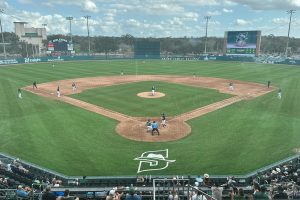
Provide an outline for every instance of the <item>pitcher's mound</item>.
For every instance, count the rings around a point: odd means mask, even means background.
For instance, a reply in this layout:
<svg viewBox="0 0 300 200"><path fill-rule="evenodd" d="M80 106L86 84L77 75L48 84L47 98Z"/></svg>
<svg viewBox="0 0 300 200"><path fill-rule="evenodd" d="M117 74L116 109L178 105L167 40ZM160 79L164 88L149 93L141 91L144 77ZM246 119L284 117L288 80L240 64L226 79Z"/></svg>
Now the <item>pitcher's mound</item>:
<svg viewBox="0 0 300 200"><path fill-rule="evenodd" d="M142 93L138 93L137 96L144 98L160 98L164 96L165 96L165 94L160 92L155 92L155 94L153 97L152 92L140 92Z"/></svg>

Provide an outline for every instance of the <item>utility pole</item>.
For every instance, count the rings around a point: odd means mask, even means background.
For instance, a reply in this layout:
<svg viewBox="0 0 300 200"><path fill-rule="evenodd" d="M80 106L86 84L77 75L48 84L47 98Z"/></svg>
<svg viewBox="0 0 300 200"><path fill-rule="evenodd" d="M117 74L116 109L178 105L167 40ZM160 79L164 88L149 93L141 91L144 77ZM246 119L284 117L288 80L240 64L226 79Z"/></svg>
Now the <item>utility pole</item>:
<svg viewBox="0 0 300 200"><path fill-rule="evenodd" d="M86 18L87 22L87 26L88 40L88 50L90 56L90 40L89 27L89 19L92 17L87 15L83 17L85 17Z"/></svg>
<svg viewBox="0 0 300 200"><path fill-rule="evenodd" d="M205 47L204 52L206 55L207 51L207 36L208 22L211 17L212 16L205 16L204 18L206 21L206 28L205 41Z"/></svg>
<svg viewBox="0 0 300 200"><path fill-rule="evenodd" d="M1 30L2 42L3 48L4 58L7 59L6 50L4 38L2 26L2 21L0 17L0 26ZM4 11L3 8L2 10L1 8L0 11L3 15Z"/></svg>
<svg viewBox="0 0 300 200"><path fill-rule="evenodd" d="M69 16L70 17L66 17L66 20L69 20L69 24L70 34L70 41L72 44L72 28L71 24L72 24L73 17Z"/></svg>
<svg viewBox="0 0 300 200"><path fill-rule="evenodd" d="M43 23L45 24L42 24L43 27L46 28L47 24Z"/></svg>
<svg viewBox="0 0 300 200"><path fill-rule="evenodd" d="M290 16L289 21L288 34L286 47L285 56L286 58L288 54L289 42L289 38L291 25L291 21L293 13L295 13L295 10L291 10L293 9L286 11L288 15L289 13Z"/></svg>

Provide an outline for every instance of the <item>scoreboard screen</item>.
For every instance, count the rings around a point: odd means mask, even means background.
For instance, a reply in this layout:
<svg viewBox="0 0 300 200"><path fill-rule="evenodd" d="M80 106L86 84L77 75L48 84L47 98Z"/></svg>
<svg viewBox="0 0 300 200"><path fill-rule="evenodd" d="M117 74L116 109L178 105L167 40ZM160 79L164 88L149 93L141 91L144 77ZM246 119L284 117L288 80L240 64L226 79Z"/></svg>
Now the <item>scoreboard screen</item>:
<svg viewBox="0 0 300 200"><path fill-rule="evenodd" d="M73 44L64 39L60 38L56 39L52 39L54 40L48 42L48 51L65 52L69 51L73 51Z"/></svg>
<svg viewBox="0 0 300 200"><path fill-rule="evenodd" d="M224 43L225 51L224 53L228 55L258 55L260 49L260 45L261 31L227 31L229 32L225 32Z"/></svg>

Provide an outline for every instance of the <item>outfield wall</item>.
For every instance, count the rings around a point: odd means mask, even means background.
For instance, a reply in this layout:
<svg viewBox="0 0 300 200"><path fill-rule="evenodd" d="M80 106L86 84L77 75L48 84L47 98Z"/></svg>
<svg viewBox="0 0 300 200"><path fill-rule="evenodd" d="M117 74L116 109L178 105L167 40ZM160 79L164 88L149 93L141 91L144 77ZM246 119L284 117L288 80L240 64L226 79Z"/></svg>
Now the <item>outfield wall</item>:
<svg viewBox="0 0 300 200"><path fill-rule="evenodd" d="M15 58L3 60L0 60L0 65L22 64L29 63L51 62L73 61L78 61L83 60L81 61L87 60L85 61L92 60L110 60L131 59L135 59L133 58L125 57L121 57L118 55L103 55L101 56L70 56L48 57L26 58ZM162 57L159 59L164 60L194 60L215 61L228 61L249 62L255 62L255 57L237 56L215 56L211 55L207 56L183 56L177 55L179 56L172 56ZM286 59L285 61L273 63L276 64L299 65L300 65L300 60Z"/></svg>

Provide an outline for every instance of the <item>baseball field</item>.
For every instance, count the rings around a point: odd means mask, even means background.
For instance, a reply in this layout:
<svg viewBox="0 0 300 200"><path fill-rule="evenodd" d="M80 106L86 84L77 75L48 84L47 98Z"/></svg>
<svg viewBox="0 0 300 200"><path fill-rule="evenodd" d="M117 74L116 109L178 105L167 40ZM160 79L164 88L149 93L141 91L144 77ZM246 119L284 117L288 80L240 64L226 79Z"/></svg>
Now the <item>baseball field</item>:
<svg viewBox="0 0 300 200"><path fill-rule="evenodd" d="M295 66L273 65L265 65L253 63L193 61L124 60L120 61L102 61L58 62L53 68L51 63L43 63L0 67L0 151L33 163L68 175L89 176L104 176L135 175L139 170L141 174L179 175L218 174L245 174L297 153L300 147L300 68ZM152 136L146 129L145 123L147 118L160 122L161 112L167 115L167 128L159 127L161 134ZM168 149L168 155L156 160L158 164L154 166L139 163L148 155L150 160L149 152L155 155ZM158 98L147 98L154 84L157 91L166 95ZM17 98L17 89L22 87L22 99ZM277 98L278 88L282 88L282 99ZM228 85L231 81L235 85L234 91L229 90ZM72 91L71 83L76 81L77 91ZM60 85L61 98L56 96L56 89ZM32 90L33 81L37 82L38 90ZM266 83L270 79L272 88L267 88ZM138 96L142 92L146 92L146 98ZM122 70L124 75L119 75Z"/></svg>

